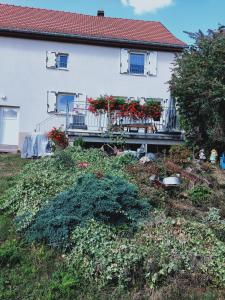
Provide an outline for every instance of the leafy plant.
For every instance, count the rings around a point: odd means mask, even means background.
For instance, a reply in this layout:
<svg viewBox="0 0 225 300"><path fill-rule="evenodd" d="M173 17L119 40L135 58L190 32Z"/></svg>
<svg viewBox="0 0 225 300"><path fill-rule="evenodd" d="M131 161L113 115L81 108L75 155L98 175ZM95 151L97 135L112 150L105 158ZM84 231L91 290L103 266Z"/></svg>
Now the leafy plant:
<svg viewBox="0 0 225 300"><path fill-rule="evenodd" d="M130 286L137 282L143 274L142 271L146 251L145 247L135 244L132 240L125 238L122 239L118 237L113 229L106 225L91 221L84 227L78 227L74 230L73 235L74 248L67 258L68 267L78 272L82 281L89 284L95 282L101 288L110 284L122 287L126 286Z"/></svg>
<svg viewBox="0 0 225 300"><path fill-rule="evenodd" d="M93 174L87 174L78 178L77 183L69 190L58 195L46 206L41 209L37 214L33 222L26 232L26 236L29 241L44 242L55 247L64 248L69 247L70 243L69 239L71 231L75 226L85 224L88 220L93 219L111 224L135 224L140 220L145 218L151 206L146 201L138 199L138 191L135 186L126 182L118 177L108 176L100 178ZM17 217L17 222L23 222L23 216Z"/></svg>
<svg viewBox="0 0 225 300"><path fill-rule="evenodd" d="M128 165L132 165L137 161L133 155L128 153L129 154L120 155L122 156L117 156L114 160L114 161L113 165L116 166L120 167Z"/></svg>
<svg viewBox="0 0 225 300"><path fill-rule="evenodd" d="M71 153L64 151L59 151L61 152L57 152L53 158L55 160L55 164L58 168L62 170L67 169L69 169L75 167L75 163L72 157Z"/></svg>
<svg viewBox="0 0 225 300"><path fill-rule="evenodd" d="M77 147L81 147L82 149L85 148L86 144L84 140L83 141L82 137L79 137L75 139L73 143L73 146Z"/></svg>
<svg viewBox="0 0 225 300"><path fill-rule="evenodd" d="M189 190L188 194L192 202L197 206L203 206L207 204L210 199L211 195L212 195L212 191L207 186L199 185L197 186L196 186L190 190Z"/></svg>

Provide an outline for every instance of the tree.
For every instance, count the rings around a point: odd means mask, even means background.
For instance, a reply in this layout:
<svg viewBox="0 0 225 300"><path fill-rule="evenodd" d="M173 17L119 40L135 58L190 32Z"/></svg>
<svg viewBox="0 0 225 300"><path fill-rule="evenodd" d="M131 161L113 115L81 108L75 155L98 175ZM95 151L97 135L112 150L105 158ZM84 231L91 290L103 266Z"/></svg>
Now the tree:
<svg viewBox="0 0 225 300"><path fill-rule="evenodd" d="M207 149L214 147L220 151L225 149L225 31L222 26L216 31L209 30L205 36L200 30L197 34L187 33L196 41L193 45L185 50L182 55L178 56L176 60L170 85L172 96L176 99L179 111L181 124L186 133L187 142L193 146L204 147Z"/></svg>

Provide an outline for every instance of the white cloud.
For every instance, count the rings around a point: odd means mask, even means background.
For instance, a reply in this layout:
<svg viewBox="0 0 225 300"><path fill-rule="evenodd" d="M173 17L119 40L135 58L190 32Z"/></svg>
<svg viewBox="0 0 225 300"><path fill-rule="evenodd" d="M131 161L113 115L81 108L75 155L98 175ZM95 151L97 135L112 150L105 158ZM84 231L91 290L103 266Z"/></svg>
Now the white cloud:
<svg viewBox="0 0 225 300"><path fill-rule="evenodd" d="M135 14L141 14L149 12L155 12L159 9L161 9L169 6L173 4L173 0L121 0L122 4L126 6L130 6L133 7Z"/></svg>

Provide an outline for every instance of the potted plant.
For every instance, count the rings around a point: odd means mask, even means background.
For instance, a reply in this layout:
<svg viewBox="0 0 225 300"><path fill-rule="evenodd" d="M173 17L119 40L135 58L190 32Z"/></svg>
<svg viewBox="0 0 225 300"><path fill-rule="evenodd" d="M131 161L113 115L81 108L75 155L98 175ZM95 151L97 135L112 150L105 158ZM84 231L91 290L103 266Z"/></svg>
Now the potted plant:
<svg viewBox="0 0 225 300"><path fill-rule="evenodd" d="M144 106L143 108L146 118L151 118L155 121L159 121L160 120L163 109L160 102L155 100L148 100Z"/></svg>
<svg viewBox="0 0 225 300"><path fill-rule="evenodd" d="M68 145L68 139L64 131L60 128L53 127L51 131L49 132L48 133L48 137L53 143L55 150L61 150L65 149Z"/></svg>
<svg viewBox="0 0 225 300"><path fill-rule="evenodd" d="M105 113L107 109L107 105L106 98L104 97L100 97L96 99L90 98L88 100L89 105L88 110L92 112L93 113Z"/></svg>

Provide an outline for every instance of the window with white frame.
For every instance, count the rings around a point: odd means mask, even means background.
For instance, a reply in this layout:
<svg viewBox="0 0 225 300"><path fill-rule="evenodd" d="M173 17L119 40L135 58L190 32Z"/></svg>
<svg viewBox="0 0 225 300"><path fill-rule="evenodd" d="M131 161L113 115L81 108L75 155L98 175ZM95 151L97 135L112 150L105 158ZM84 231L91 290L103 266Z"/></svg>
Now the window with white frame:
<svg viewBox="0 0 225 300"><path fill-rule="evenodd" d="M80 93L70 93L64 92L48 91L47 94L47 112L50 113L59 113L63 114L69 112L80 113L84 113L86 108L86 98L87 100L86 94Z"/></svg>
<svg viewBox="0 0 225 300"><path fill-rule="evenodd" d="M138 75L153 76L157 76L158 70L157 66L158 64L158 55L157 51L141 51L125 49L121 49L120 73L123 74Z"/></svg>
<svg viewBox="0 0 225 300"><path fill-rule="evenodd" d="M46 67L50 69L61 69L68 70L68 61L69 55L66 53L62 53L52 52L48 51L47 53L46 62Z"/></svg>

